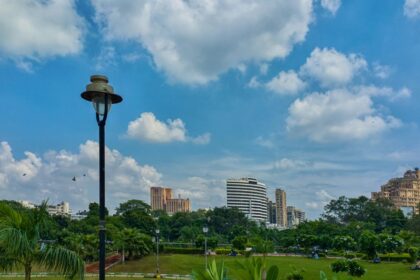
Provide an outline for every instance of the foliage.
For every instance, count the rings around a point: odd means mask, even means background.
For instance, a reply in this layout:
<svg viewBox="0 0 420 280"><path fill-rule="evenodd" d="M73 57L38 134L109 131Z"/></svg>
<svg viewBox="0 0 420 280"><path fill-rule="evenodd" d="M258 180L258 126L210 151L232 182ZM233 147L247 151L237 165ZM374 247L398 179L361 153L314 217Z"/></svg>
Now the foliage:
<svg viewBox="0 0 420 280"><path fill-rule="evenodd" d="M143 234L138 230L130 228L126 228L121 230L116 240L116 245L118 249L123 250L128 253L127 258L129 260L142 257L148 254L153 249L153 245L150 236Z"/></svg>
<svg viewBox="0 0 420 280"><path fill-rule="evenodd" d="M259 280L263 279L268 280L275 280L279 279L279 270L277 266L273 265L268 268L265 261L261 258L256 258L248 258L240 262L236 262L235 268L232 272L237 277L234 279L249 280Z"/></svg>
<svg viewBox="0 0 420 280"><path fill-rule="evenodd" d="M20 211L16 210L4 203L0 203L0 269L8 271L23 265L25 272L25 279L31 279L32 268L33 264L39 265L51 270L57 271L71 278L78 276L84 279L84 263L80 257L74 252L59 246L46 243L40 239L45 226L49 217L46 211L46 201L41 206L35 209Z"/></svg>
<svg viewBox="0 0 420 280"><path fill-rule="evenodd" d="M245 249L247 242L247 237L245 236L236 236L232 241L232 246L234 249L241 250L245 250Z"/></svg>
<svg viewBox="0 0 420 280"><path fill-rule="evenodd" d="M343 272L347 272L350 276L360 277L364 275L366 270L355 261L353 260L339 260L331 264L331 270L335 273Z"/></svg>
<svg viewBox="0 0 420 280"><path fill-rule="evenodd" d="M347 236L336 236L333 240L333 248L337 249L338 250L352 250L356 249L357 244L351 236L345 235Z"/></svg>
<svg viewBox="0 0 420 280"><path fill-rule="evenodd" d="M299 270L294 267L292 267L293 271L292 272L287 274L286 276L286 280L303 280L304 278L302 274L302 273L306 270L302 269Z"/></svg>
<svg viewBox="0 0 420 280"><path fill-rule="evenodd" d="M419 249L415 247L410 247L408 250L408 252L410 256L410 261L411 263L415 263L416 262L419 255Z"/></svg>
<svg viewBox="0 0 420 280"><path fill-rule="evenodd" d="M377 251L380 246L380 242L378 237L373 232L369 231L363 231L363 232L360 237L359 242L360 250L366 254L368 258L373 258L377 255Z"/></svg>
<svg viewBox="0 0 420 280"><path fill-rule="evenodd" d="M193 271L193 279L198 280L223 280L227 279L226 276L227 272L224 266L224 265L223 261L218 267L215 260L213 260L205 271Z"/></svg>

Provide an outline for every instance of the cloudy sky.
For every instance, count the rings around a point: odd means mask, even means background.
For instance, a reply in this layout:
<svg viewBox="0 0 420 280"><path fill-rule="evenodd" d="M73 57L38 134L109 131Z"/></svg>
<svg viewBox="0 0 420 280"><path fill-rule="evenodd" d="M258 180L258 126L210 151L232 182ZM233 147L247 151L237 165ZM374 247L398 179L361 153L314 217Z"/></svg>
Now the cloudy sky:
<svg viewBox="0 0 420 280"><path fill-rule="evenodd" d="M225 205L225 179L248 176L255 177L267 184L269 197L273 197L275 188L282 187L287 191L288 204L303 208L312 219L318 216L326 202L341 195L351 196L368 195L391 177L399 176L407 169L420 165L419 97L420 0L349 1L345 0L284 0L270 1L248 0L137 0L14 0L0 0L0 199L24 199L38 202L48 198L51 203L68 200L74 210L84 209L98 197L98 130L92 106L79 97L92 74L105 74L124 101L112 108L106 128L107 154L107 206L113 210L120 202L133 198L149 201L149 186L162 185L176 188L176 193L190 198L194 209Z"/></svg>

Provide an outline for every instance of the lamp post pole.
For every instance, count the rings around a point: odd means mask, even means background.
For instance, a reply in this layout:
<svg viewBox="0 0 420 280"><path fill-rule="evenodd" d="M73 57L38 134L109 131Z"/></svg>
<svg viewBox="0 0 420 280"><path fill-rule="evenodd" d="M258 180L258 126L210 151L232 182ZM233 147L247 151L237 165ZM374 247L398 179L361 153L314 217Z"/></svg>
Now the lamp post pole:
<svg viewBox="0 0 420 280"><path fill-rule="evenodd" d="M114 93L113 88L108 83L108 79L106 76L98 75L91 76L91 83L86 86L86 91L81 94L81 97L86 100L92 102L96 112L96 118L99 129L99 280L105 280L105 261L106 249L105 244L106 238L105 215L105 127L108 114L112 104L120 103L122 101L122 97Z"/></svg>
<svg viewBox="0 0 420 280"><path fill-rule="evenodd" d="M203 232L205 236L205 252L204 250L205 256L205 267L207 270L208 265L207 254L207 237L208 227L206 226L203 227Z"/></svg>
<svg viewBox="0 0 420 280"><path fill-rule="evenodd" d="M157 277L160 277L160 273L159 258L159 236L160 230L158 229L156 229L156 257L157 273Z"/></svg>

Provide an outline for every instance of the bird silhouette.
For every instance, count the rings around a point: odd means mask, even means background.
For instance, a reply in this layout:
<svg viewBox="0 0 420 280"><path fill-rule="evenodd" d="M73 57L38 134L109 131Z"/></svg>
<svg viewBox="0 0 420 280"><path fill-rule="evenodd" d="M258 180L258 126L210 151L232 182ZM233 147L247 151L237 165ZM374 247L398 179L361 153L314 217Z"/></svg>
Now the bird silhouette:
<svg viewBox="0 0 420 280"><path fill-rule="evenodd" d="M22 176L26 176L28 174L24 173L23 172Z"/></svg>
<svg viewBox="0 0 420 280"><path fill-rule="evenodd" d="M72 181L76 181L76 178L75 175L72 179Z"/></svg>

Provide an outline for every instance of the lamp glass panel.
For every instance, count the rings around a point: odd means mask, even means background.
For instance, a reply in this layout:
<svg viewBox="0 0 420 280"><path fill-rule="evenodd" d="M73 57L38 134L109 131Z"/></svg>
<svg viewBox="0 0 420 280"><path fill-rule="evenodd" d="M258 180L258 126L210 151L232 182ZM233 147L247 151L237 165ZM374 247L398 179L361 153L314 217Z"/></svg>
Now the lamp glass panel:
<svg viewBox="0 0 420 280"><path fill-rule="evenodd" d="M104 96L99 96L92 99L92 103L95 110L101 116L105 114L105 96L103 95ZM110 110L111 108L112 102L109 98L108 101L108 114Z"/></svg>

